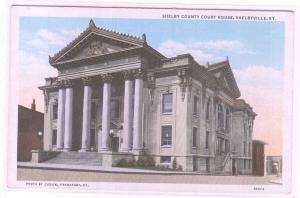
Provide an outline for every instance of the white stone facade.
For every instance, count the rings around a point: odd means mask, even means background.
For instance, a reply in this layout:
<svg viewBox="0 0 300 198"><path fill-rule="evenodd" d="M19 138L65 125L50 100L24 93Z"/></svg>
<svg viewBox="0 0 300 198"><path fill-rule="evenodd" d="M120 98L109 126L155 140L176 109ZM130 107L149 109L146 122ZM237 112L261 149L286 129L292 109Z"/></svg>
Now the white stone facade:
<svg viewBox="0 0 300 198"><path fill-rule="evenodd" d="M131 154L137 157L146 154L152 156L157 164L171 167L174 158L184 171L192 171L213 174L221 173L238 174L251 174L253 120L256 115L245 101L239 98L240 94L230 67L228 60L212 65L199 65L190 54L167 58L149 46L144 35L142 38L125 35L99 28L91 21L89 27L73 41L49 60L50 64L59 71L59 76L46 79L46 84L39 88L44 91L45 101L44 150L50 150L88 152Z"/></svg>

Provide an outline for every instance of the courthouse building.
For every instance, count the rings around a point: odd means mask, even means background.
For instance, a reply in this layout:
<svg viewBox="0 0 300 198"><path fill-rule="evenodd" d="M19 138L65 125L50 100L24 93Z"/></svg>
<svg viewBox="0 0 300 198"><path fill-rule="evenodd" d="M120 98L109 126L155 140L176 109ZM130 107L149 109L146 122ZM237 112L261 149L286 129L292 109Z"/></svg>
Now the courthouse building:
<svg viewBox="0 0 300 198"><path fill-rule="evenodd" d="M252 141L253 121L256 115L250 106L243 99L239 99L240 92L231 69L228 58L221 63L201 65L197 63L191 55L185 54L170 58L165 56L147 44L146 36L137 37L97 27L91 19L87 29L61 50L49 58L50 65L58 70L58 76L46 78L45 86L38 87L43 91L45 98L44 135L44 151L62 151L62 153L82 154L97 153L102 156L102 164L109 164L114 165L116 159L138 157L145 154L153 157L158 165L167 165L171 167L174 158L184 171L193 171L214 174L220 173L239 174L251 174L252 154Z"/></svg>

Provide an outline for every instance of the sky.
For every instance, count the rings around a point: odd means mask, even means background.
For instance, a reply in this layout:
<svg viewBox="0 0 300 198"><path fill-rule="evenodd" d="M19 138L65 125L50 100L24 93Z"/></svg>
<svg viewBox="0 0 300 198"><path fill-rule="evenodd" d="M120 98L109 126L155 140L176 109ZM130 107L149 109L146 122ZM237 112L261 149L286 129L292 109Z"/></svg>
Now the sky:
<svg viewBox="0 0 300 198"><path fill-rule="evenodd" d="M189 53L201 64L212 63L225 60L227 56L231 66L241 93L241 97L247 101L258 115L254 123L254 139L259 139L267 142L266 153L273 155L280 155L282 148L281 142L282 104L283 73L284 57L284 23L276 21L229 21L181 20L145 19L108 19L92 18L97 26L128 34L139 36L146 34L148 44L163 54L168 57ZM36 17L20 17L19 61L20 72L19 97L19 104L29 107L35 97L38 111L44 112L44 101L42 92L37 87L45 84L44 77L57 76L57 71L48 64L48 56L56 53L88 27L89 18Z"/></svg>

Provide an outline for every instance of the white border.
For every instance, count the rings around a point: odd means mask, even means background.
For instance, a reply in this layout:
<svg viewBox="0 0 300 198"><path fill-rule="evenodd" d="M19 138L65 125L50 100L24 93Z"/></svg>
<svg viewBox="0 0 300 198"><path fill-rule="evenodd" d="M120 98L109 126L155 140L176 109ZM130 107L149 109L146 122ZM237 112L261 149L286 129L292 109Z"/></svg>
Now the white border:
<svg viewBox="0 0 300 198"><path fill-rule="evenodd" d="M284 185L282 189L278 190L278 186L274 189L269 189L271 193L284 192L282 191L286 192L290 191L287 189L290 185L290 176L292 176L291 168L290 165L292 164L287 165L286 160L292 159L290 154L291 148L291 144L288 144L292 141L291 136L284 135L284 141L285 139L284 148L284 168L289 170L285 171L283 176L284 180ZM289 90L284 94L285 98L290 99L292 98L291 86L292 84L292 67L286 67L286 65L291 65L293 62L292 52L288 54L286 54L285 71L285 86L285 90ZM285 109L285 126L286 132L291 131L292 129L292 121L291 117L292 113L292 104L290 100L285 101L286 108ZM218 191L221 190L223 195L227 192L234 189L239 188L243 193L248 192L247 189L244 189L245 186L229 186L233 189L227 187L226 191L218 186ZM11 76L10 82L15 82L17 75L16 67L11 67ZM13 18L12 30L11 32L15 35L10 38L19 38L16 35L18 28L14 26L16 23L15 18ZM91 17L92 14L94 18L93 13L89 11L89 13L83 13L80 10L81 17ZM18 98L15 94L14 97L10 97L10 104L17 104L16 98ZM290 42L286 42L285 49L293 47L293 42L291 42L291 39L288 39ZM205 185L205 188L217 192L214 185ZM17 117L16 111L16 107L10 110L10 112L15 112L9 116L13 118ZM16 159L16 154L15 150L9 154L10 158L9 161L12 159ZM231 8L238 9L238 8L242 9L245 7L235 6L222 6L222 8ZM205 6L196 6L198 7L211 9L212 8L216 8L216 6L207 5ZM16 126L16 119L10 119L10 128L12 125ZM10 86L10 90L13 94L17 93L15 87L16 86ZM189 183L188 188L192 186L191 190L199 189L199 185L194 186ZM291 27L294 23L292 21L286 20L287 27ZM272 7L272 9L293 9L286 7ZM10 133L9 138L9 142L15 141L14 137ZM262 9L262 7L251 6L247 8L254 9ZM293 30L289 29L289 34L290 38L293 36ZM15 65L17 60L15 56L12 60L12 64ZM160 5L151 5L142 5L143 6L150 6L163 7ZM10 54L14 54L16 48L12 48ZM11 144L9 144L9 151L12 151ZM185 5L181 5L177 7L190 7ZM86 4L84 5L89 5L93 6L95 3ZM10 169L12 164L9 164L10 170L9 172L14 172ZM116 4L106 4L104 5L111 6ZM82 5L84 4L78 3L74 3L77 5ZM58 10L56 9L55 15L57 16ZM110 186L105 184L107 190ZM174 185L172 183L172 187L170 190L174 189ZM271 7L263 7L266 9L268 9ZM130 185L126 184L126 187L130 187ZM136 184L134 184L133 188L136 188ZM163 5L164 7L168 7L167 5ZM194 4L192 8L196 8ZM45 15L49 16L49 12ZM115 188L111 188L111 190L115 190ZM57 1L55 4L59 4ZM76 15L72 16L76 18ZM44 14L44 12L39 14ZM117 183L112 183L115 185ZM155 192L151 190L152 193ZM94 14L97 14L96 11ZM13 17L16 17L15 14ZM13 129L16 131L16 128ZM35 4L38 2L34 2ZM137 5L140 6L142 4ZM13 153L14 155L10 155ZM287 134L289 133L282 133ZM285 143L290 142L287 144ZM131 5L134 6L134 4ZM41 9L41 7L38 8ZM13 40L16 41L16 39ZM15 45L12 46L15 47ZM127 5L129 4L124 4ZM21 13L16 13L19 14ZM187 190L189 189L184 189Z"/></svg>

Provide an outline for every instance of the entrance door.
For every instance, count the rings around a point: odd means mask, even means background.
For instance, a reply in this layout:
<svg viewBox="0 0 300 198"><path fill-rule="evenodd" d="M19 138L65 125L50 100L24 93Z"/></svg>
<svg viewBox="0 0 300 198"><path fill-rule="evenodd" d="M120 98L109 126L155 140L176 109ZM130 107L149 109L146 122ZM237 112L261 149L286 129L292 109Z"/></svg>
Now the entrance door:
<svg viewBox="0 0 300 198"><path fill-rule="evenodd" d="M235 163L235 159L232 159L232 174L235 175L236 175L236 168Z"/></svg>
<svg viewBox="0 0 300 198"><path fill-rule="evenodd" d="M118 152L119 150L119 137L113 137L112 140L112 151L114 152Z"/></svg>
<svg viewBox="0 0 300 198"><path fill-rule="evenodd" d="M95 145L96 147L95 142L96 136L95 129L90 129L90 145L91 151L95 151L96 149L96 148Z"/></svg>

